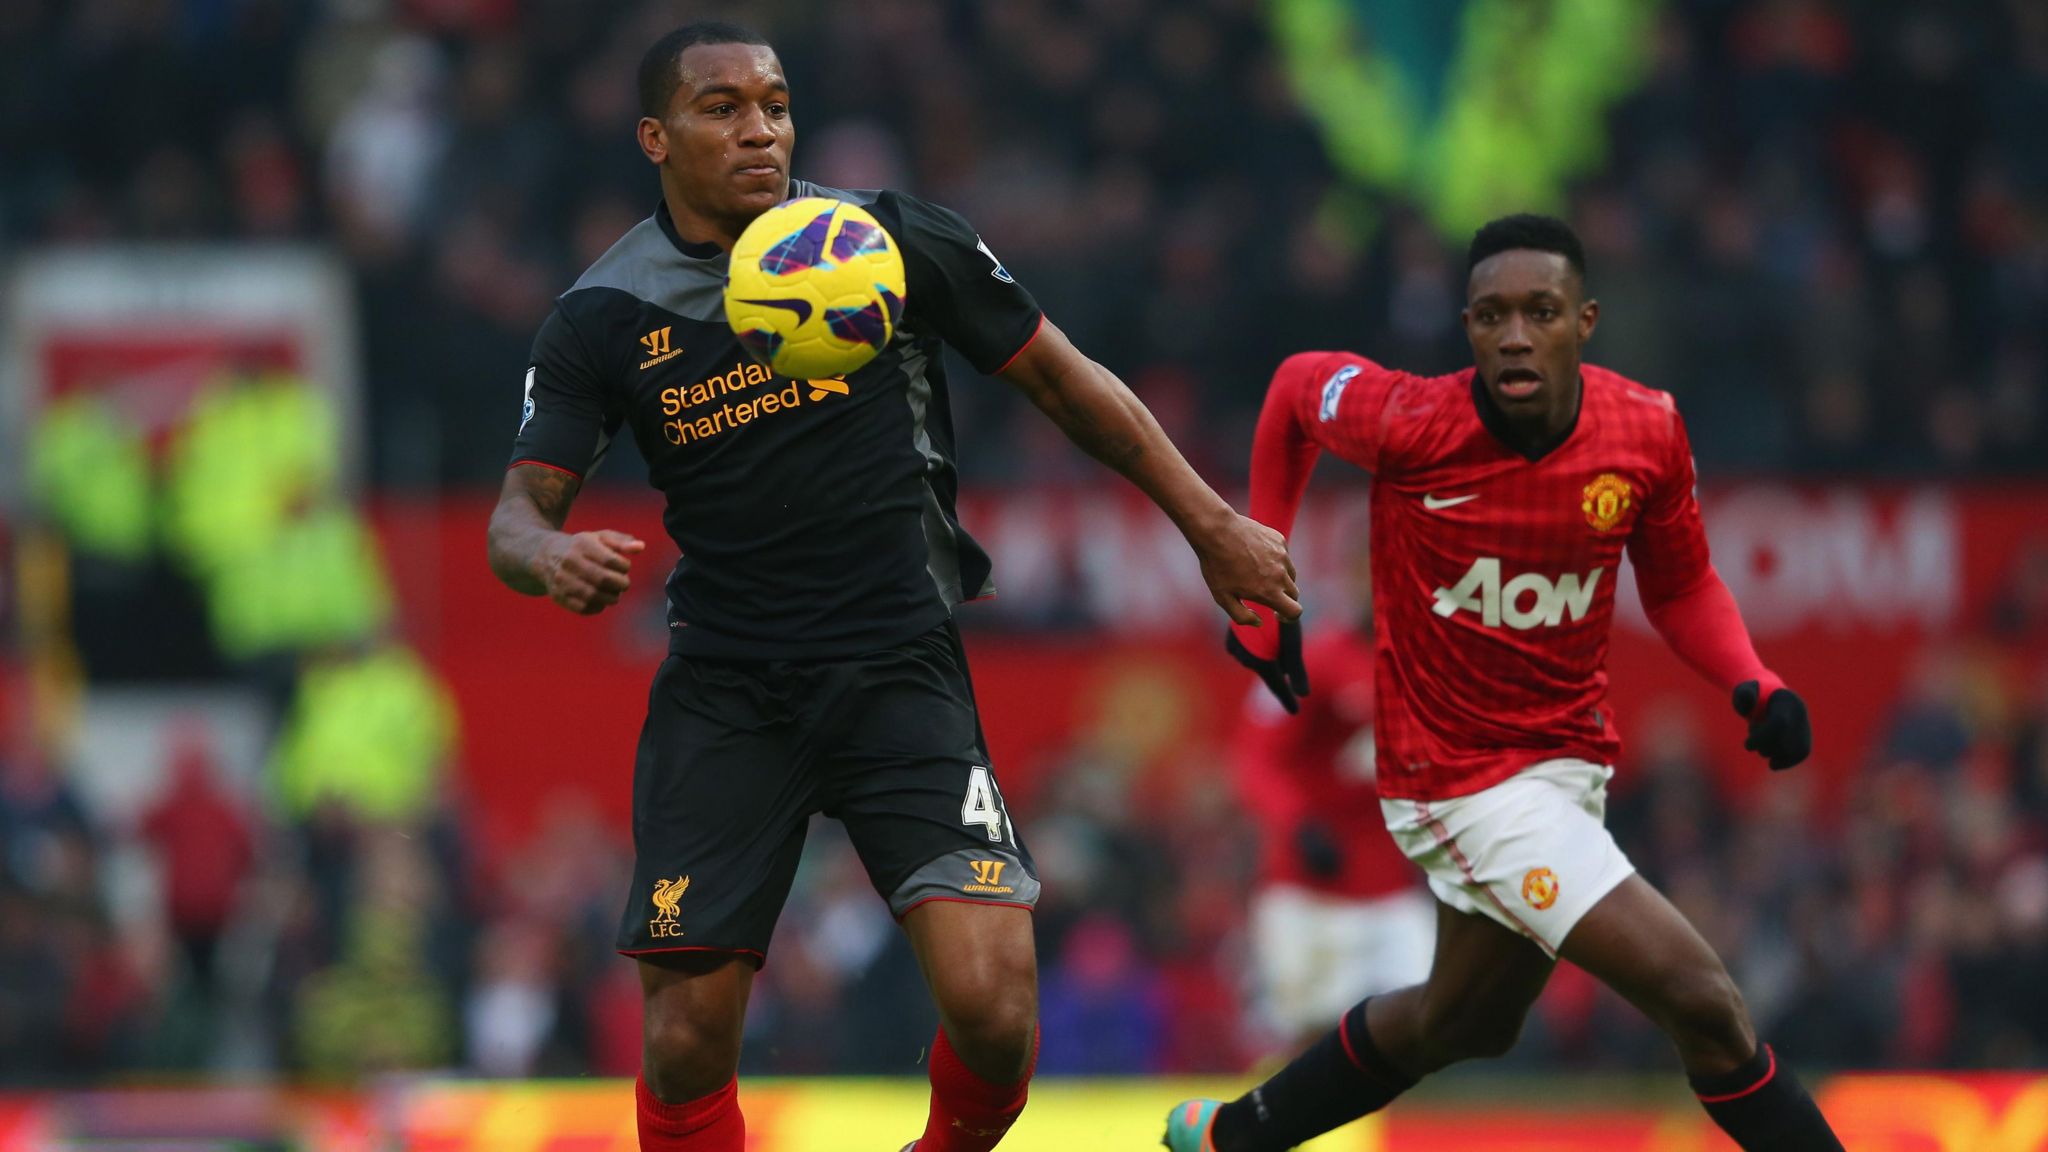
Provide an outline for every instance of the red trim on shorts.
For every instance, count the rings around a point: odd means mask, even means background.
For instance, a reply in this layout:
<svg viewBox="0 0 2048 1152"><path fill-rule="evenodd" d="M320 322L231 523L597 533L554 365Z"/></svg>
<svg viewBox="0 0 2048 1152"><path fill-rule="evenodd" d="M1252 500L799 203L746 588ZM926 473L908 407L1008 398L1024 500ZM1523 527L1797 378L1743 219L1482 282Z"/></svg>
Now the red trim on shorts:
<svg viewBox="0 0 2048 1152"><path fill-rule="evenodd" d="M579 480L583 479L582 475L566 468L535 459L520 459L507 466L507 471L522 465L531 465L563 473Z"/></svg>
<svg viewBox="0 0 2048 1152"><path fill-rule="evenodd" d="M1478 880L1467 859L1442 823L1430 814L1426 802L1416 801L1417 813L1441 846L1447 848L1454 861L1469 882L1483 891L1496 908L1548 955L1555 958L1556 952L1543 938L1532 931L1525 922L1515 915L1489 886Z"/></svg>
<svg viewBox="0 0 2048 1152"><path fill-rule="evenodd" d="M996 599L998 594L995 592L990 592L978 596L964 599L957 603L965 604L981 602Z"/></svg>
<svg viewBox="0 0 2048 1152"><path fill-rule="evenodd" d="M1042 311L1032 335L991 375L998 375L1007 370L1036 340L1042 331L1045 321L1045 316Z"/></svg>
<svg viewBox="0 0 2048 1152"><path fill-rule="evenodd" d="M952 902L988 906L1002 906L1022 908L1028 912L1034 911L1034 904L1017 901L990 899L979 899L967 896L933 895L919 898L894 917L899 922L912 911L926 903L937 902Z"/></svg>
<svg viewBox="0 0 2048 1152"><path fill-rule="evenodd" d="M1711 1096L1701 1095L1697 1097L1702 1104L1717 1104L1736 1100L1750 1095L1761 1089L1775 1077L1775 1053L1767 1043L1764 1048L1768 1058L1768 1066L1766 1071L1758 1081L1749 1087L1733 1093Z"/></svg>
<svg viewBox="0 0 2048 1152"><path fill-rule="evenodd" d="M715 946L678 946L670 947L628 950L616 950L619 955L635 958L646 955L691 952L712 952L751 956L756 962L758 967L765 967L765 954L761 951L748 948Z"/></svg>

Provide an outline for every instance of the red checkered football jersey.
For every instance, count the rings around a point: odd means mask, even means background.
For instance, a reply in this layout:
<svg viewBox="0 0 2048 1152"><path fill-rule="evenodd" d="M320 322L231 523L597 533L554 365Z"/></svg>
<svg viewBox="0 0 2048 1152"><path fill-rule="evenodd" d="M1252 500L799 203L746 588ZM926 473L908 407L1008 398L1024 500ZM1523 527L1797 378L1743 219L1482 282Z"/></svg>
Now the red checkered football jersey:
<svg viewBox="0 0 2048 1152"><path fill-rule="evenodd" d="M1498 416L1478 391L1474 369L1436 378L1389 370L1353 353L1329 352L1290 356L1275 374L1254 457L1252 515L1287 532L1317 452L1325 449L1372 473L1370 542L1376 628L1378 781L1383 797L1439 799L1480 791L1541 760L1571 756L1611 765L1621 744L1607 705L1606 662L1619 564L1626 549L1646 596L1691 587L1712 570L1697 506L1690 444L1671 397L1599 367L1584 365L1580 415L1564 441L1540 457L1526 458L1488 427Z"/></svg>

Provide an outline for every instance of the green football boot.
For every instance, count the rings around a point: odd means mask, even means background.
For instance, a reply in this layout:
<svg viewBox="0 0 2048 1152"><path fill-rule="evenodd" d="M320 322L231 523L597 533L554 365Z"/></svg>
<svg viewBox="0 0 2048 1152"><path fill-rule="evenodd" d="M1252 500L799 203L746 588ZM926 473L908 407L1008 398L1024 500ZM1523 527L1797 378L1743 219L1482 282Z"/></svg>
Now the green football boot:
<svg viewBox="0 0 2048 1152"><path fill-rule="evenodd" d="M1215 1116L1223 1102L1212 1099L1192 1099L1176 1105L1169 1114L1165 1135L1160 1143L1171 1152L1216 1152L1211 1133Z"/></svg>

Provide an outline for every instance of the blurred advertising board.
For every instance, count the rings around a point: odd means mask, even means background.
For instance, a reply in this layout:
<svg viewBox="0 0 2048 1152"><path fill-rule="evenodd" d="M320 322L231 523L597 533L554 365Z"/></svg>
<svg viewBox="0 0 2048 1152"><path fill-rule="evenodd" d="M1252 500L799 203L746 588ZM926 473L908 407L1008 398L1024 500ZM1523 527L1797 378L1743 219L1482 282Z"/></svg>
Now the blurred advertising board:
<svg viewBox="0 0 2048 1152"><path fill-rule="evenodd" d="M2032 568L2048 572L2048 486L1825 486L1742 484L1702 494L1717 565L1750 620L1762 656L1805 694L1816 718L1817 753L1799 778L1826 798L1864 764L1900 701L1953 660L1967 658L2022 686L2048 669L2048 625L2000 615ZM1115 728L1146 744L1144 754L1193 772L1214 761L1253 682L1221 653L1222 620L1174 528L1150 506L1116 492L1023 490L967 498L963 520L996 557L997 599L961 608L986 728L1008 797L1026 806L1041 774L1093 733ZM665 652L661 581L673 559L653 496L595 487L580 499L572 526L624 528L650 542L628 598L599 618L580 618L499 588L483 561L482 529L491 505L482 495L385 505L376 513L410 639L442 669L462 705L468 792L488 841L522 837L549 796L580 789L622 823L647 682ZM1625 567L1609 667L1623 738L1637 743L1662 726L1685 723L1702 736L1723 787L1740 800L1769 779L1742 750L1728 702L1681 664L1646 625ZM1355 618L1367 517L1363 491L1337 489L1312 496L1293 540L1313 627L1341 626ZM1616 787L1629 786L1626 753Z"/></svg>
<svg viewBox="0 0 2048 1152"><path fill-rule="evenodd" d="M312 248L185 245L112 246L40 249L12 261L0 289L0 458L0 514L13 509L21 487L18 462L26 457L24 439L43 406L76 390L101 391L112 397L121 412L155 438L175 427L196 391L228 371L293 372L332 392L333 408L341 424L341 478L348 487L361 475L359 377L354 298L346 269L336 258Z"/></svg>
<svg viewBox="0 0 2048 1152"><path fill-rule="evenodd" d="M83 1149L176 1148L183 1152L271 1149L281 1152L636 1152L631 1084L623 1081L511 1083L421 1081L347 1095L240 1090L114 1091L0 1099L0 1152L70 1152ZM1303 1146L1309 1152L1727 1152L1734 1148L1670 1079L1635 1081L1467 1077L1451 1092L1425 1096ZM1863 1152L2048 1152L2048 1076L2036 1074L1915 1074L1850 1075L1826 1080L1818 1096L1847 1147ZM751 1152L859 1152L897 1147L922 1127L928 1091L922 1080L763 1080L743 1086ZM1191 1095L1236 1095L1242 1084L1216 1081L1046 1080L1034 1084L1031 1105L1003 1145L1004 1152L1069 1152L1154 1146L1166 1107Z"/></svg>

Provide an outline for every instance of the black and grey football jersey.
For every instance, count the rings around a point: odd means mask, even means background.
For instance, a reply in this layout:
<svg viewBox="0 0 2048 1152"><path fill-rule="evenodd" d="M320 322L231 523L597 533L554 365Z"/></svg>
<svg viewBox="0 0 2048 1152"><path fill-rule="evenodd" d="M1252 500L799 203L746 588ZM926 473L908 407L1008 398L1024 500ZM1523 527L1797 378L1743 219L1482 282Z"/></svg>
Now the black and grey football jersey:
<svg viewBox="0 0 2048 1152"><path fill-rule="evenodd" d="M1043 314L960 215L896 191L846 191L792 180L790 195L834 198L866 206L896 241L906 264L905 312L891 343L864 367L841 380L807 381L775 375L745 354L723 315L726 252L680 238L664 205L623 237L559 299L534 342L512 462L544 465L586 477L622 426L630 431L665 502L664 525L683 554L666 585L672 650L697 656L816 659L888 647L935 627L958 602L992 593L990 560L957 520L955 450L940 343L952 344L979 372L999 372L1037 335Z"/></svg>

